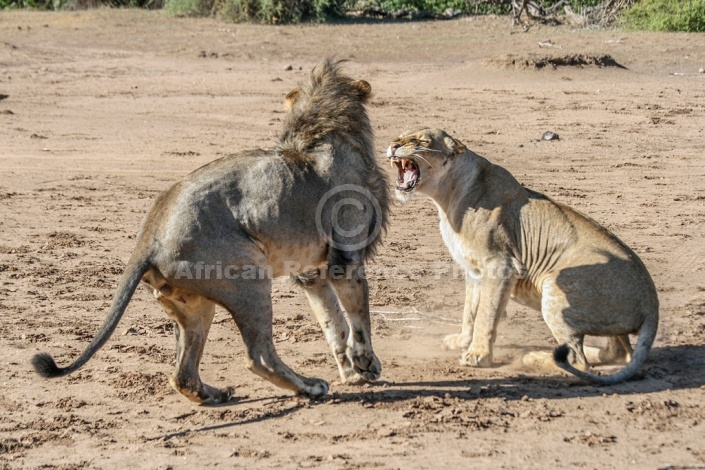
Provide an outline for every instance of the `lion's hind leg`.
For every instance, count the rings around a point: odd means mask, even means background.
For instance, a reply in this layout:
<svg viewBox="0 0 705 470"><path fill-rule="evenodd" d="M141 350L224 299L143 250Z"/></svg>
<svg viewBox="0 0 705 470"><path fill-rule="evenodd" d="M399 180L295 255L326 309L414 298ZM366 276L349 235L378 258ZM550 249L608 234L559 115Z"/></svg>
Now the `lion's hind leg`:
<svg viewBox="0 0 705 470"><path fill-rule="evenodd" d="M296 373L285 364L278 355L273 342L272 321L271 283L269 279L249 281L241 280L235 289L220 294L216 293L217 301L231 313L239 329L246 347L246 366L250 371L280 387L302 394L313 396L325 395L329 389L328 384L322 379L304 377Z"/></svg>
<svg viewBox="0 0 705 470"><path fill-rule="evenodd" d="M203 404L219 404L227 401L233 396L233 388L220 389L207 385L200 380L199 367L205 344L215 313L215 304L201 296L190 294L169 286L165 289L163 285L161 290L155 290L157 299L169 317L173 319L175 324L176 346L176 369L174 374L170 379L171 385L182 394L191 400Z"/></svg>

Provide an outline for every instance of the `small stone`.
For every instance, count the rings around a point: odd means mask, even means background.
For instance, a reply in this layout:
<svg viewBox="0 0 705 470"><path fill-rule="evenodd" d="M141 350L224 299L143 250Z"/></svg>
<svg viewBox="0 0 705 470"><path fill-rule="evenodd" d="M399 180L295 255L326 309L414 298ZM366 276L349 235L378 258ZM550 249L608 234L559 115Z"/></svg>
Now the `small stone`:
<svg viewBox="0 0 705 470"><path fill-rule="evenodd" d="M699 67L698 73L702 73L701 74L705 73L705 67L701 67L700 69Z"/></svg>
<svg viewBox="0 0 705 470"><path fill-rule="evenodd" d="M559 140L559 135L556 133L551 131L547 131L541 136L542 140L550 141L553 140Z"/></svg>
<svg viewBox="0 0 705 470"><path fill-rule="evenodd" d="M284 70L286 71L290 71L293 70L293 66L291 65L287 65Z"/></svg>
<svg viewBox="0 0 705 470"><path fill-rule="evenodd" d="M377 437L383 438L384 437L391 437L395 435L396 435L396 433L394 429L383 427L384 428L380 428L377 432Z"/></svg>

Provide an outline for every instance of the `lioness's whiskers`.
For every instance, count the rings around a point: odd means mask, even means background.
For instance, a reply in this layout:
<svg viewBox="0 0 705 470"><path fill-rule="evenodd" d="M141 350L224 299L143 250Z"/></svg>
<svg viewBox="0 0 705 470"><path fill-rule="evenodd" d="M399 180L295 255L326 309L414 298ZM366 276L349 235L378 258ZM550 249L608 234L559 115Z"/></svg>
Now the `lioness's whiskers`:
<svg viewBox="0 0 705 470"><path fill-rule="evenodd" d="M419 158L425 161L429 166L429 167L433 167L432 166L428 160L422 156L418 154L414 154L414 156Z"/></svg>

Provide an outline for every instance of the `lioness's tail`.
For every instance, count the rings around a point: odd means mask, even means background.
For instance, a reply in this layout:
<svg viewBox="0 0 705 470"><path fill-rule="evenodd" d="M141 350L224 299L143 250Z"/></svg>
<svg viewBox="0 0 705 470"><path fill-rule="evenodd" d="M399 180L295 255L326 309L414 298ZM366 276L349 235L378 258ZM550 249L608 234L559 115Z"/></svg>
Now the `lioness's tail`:
<svg viewBox="0 0 705 470"><path fill-rule="evenodd" d="M641 368L646 360L656 335L658 327L658 315L652 313L646 317L639 330L638 338L631 361L621 370L615 374L611 375L603 376L596 375L581 371L568 362L568 357L570 350L569 346L565 344L558 347L554 350L554 360L557 366L570 373L584 380L601 385L611 385L623 382L635 375Z"/></svg>
<svg viewBox="0 0 705 470"><path fill-rule="evenodd" d="M101 328L90 344L84 351L73 363L66 367L58 367L51 355L47 353L39 353L32 358L32 364L36 372L42 376L49 378L63 376L71 373L83 366L101 347L109 338L115 329L142 277L149 267L150 256L138 253L142 250L136 250L129 261L121 278L108 315Z"/></svg>

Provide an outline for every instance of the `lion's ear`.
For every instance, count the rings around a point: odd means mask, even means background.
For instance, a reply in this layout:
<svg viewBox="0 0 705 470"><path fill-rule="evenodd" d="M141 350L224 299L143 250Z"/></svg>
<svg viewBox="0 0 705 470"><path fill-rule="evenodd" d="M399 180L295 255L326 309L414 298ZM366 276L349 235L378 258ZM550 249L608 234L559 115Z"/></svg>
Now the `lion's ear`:
<svg viewBox="0 0 705 470"><path fill-rule="evenodd" d="M372 90L371 86L367 81L363 80L358 80L354 82L354 86L357 91L363 102L366 102L371 95Z"/></svg>
<svg viewBox="0 0 705 470"><path fill-rule="evenodd" d="M302 91L298 88L296 88L290 92L286 95L285 102L285 106L287 110L291 110L298 100Z"/></svg>
<svg viewBox="0 0 705 470"><path fill-rule="evenodd" d="M455 154L459 154L464 152L467 148L463 143L456 139L447 135L444 139L445 145Z"/></svg>

